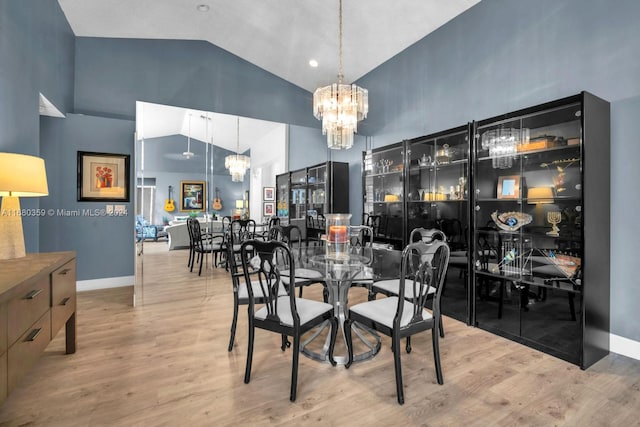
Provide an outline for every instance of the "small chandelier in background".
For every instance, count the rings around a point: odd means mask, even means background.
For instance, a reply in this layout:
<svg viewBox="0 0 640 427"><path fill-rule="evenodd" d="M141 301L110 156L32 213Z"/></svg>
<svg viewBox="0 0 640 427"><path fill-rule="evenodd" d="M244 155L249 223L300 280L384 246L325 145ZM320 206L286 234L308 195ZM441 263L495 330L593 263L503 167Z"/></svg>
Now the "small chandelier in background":
<svg viewBox="0 0 640 427"><path fill-rule="evenodd" d="M225 158L225 168L228 169L232 177L232 182L243 182L246 170L250 168L250 158L247 156L239 154L240 146L239 126L240 122L240 118L238 116L237 121L237 151L235 155L230 155Z"/></svg>
<svg viewBox="0 0 640 427"><path fill-rule="evenodd" d="M339 0L339 65L338 82L315 90L313 97L313 106L314 116L318 119L322 119L322 132L327 135L328 147L332 149L348 149L353 146L354 138L354 133L357 133L357 122L367 117L368 109L368 90L353 84L343 84L342 41L342 0Z"/></svg>
<svg viewBox="0 0 640 427"><path fill-rule="evenodd" d="M492 165L494 169L504 169L511 168L513 163L513 157L517 154L519 145L528 143L530 138L530 130L527 128L518 129L512 128L503 128L490 130L482 134L481 141L481 146L483 150L489 150L489 155L492 159Z"/></svg>

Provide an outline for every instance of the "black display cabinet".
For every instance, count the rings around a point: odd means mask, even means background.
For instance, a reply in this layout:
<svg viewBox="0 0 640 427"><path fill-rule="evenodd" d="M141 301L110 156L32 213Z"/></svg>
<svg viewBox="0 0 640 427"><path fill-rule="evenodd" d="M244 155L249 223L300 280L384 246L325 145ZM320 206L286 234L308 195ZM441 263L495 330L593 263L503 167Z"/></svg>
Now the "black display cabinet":
<svg viewBox="0 0 640 427"><path fill-rule="evenodd" d="M469 156L470 152L469 135L470 127L466 125L454 129L406 141L407 153L405 189L406 223L405 236L409 237L412 230L419 227L441 229L445 233L451 252L448 274L442 296L442 310L444 314L470 324L470 289L467 285L469 264L468 254L469 206L468 198Z"/></svg>
<svg viewBox="0 0 640 427"><path fill-rule="evenodd" d="M348 186L340 183L349 183L349 163L329 161L276 176L278 215L283 222L298 225L306 238L306 229L308 224L307 217L321 218L325 213L349 213L349 195Z"/></svg>
<svg viewBox="0 0 640 427"><path fill-rule="evenodd" d="M584 91L579 95L477 122L474 126L472 181L474 207L472 224L474 311L475 325L546 352L586 368L609 353L610 253L609 220L610 156L610 122L609 103Z"/></svg>

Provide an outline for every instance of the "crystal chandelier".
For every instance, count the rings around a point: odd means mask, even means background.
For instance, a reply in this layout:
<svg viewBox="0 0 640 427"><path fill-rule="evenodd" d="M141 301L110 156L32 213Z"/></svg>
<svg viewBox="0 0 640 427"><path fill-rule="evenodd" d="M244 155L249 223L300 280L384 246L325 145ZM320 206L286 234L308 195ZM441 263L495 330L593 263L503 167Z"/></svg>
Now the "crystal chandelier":
<svg viewBox="0 0 640 427"><path fill-rule="evenodd" d="M489 155L492 159L492 165L494 169L504 169L511 168L513 163L513 157L517 154L519 145L529 143L530 132L528 128L517 129L513 128L505 128L503 129L493 129L482 134L481 145L483 150L489 150Z"/></svg>
<svg viewBox="0 0 640 427"><path fill-rule="evenodd" d="M237 123L237 150L236 154L227 156L225 159L225 168L228 169L232 177L232 182L242 182L247 169L250 168L250 159L248 156L240 155L239 152L239 143L240 139L239 134L239 127L240 119L238 116Z"/></svg>
<svg viewBox="0 0 640 427"><path fill-rule="evenodd" d="M314 116L318 119L322 119L322 132L327 135L328 147L332 149L348 149L353 146L354 135L357 131L357 122L367 117L368 109L368 90L353 84L343 84L342 41L342 0L339 0L339 65L338 82L315 90L313 97L313 106Z"/></svg>

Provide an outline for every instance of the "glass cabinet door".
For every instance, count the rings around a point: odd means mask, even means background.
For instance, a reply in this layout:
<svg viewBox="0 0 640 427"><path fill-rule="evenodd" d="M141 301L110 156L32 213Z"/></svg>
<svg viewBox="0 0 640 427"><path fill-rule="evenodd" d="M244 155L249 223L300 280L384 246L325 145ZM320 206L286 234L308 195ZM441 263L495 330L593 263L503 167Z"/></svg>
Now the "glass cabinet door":
<svg viewBox="0 0 640 427"><path fill-rule="evenodd" d="M476 133L474 232L474 256L476 295L476 325L525 338L541 348L550 348L554 352L566 352L565 358L579 358L580 340L581 293L580 267L582 256L582 193L581 104L573 103L498 122L478 125Z"/></svg>
<svg viewBox="0 0 640 427"><path fill-rule="evenodd" d="M406 236L409 237L412 230L419 227L440 229L445 233L451 252L447 281L447 285L442 296L442 307L443 313L467 323L469 318L468 289L466 283L468 276L468 256L467 252L468 232L468 194L469 144L468 140L469 130L466 125L452 130L412 140L408 142L408 152L406 194L407 218Z"/></svg>
<svg viewBox="0 0 640 427"><path fill-rule="evenodd" d="M327 196L327 165L325 164L319 166L308 168L308 190L309 195L308 206L309 214L313 216L322 215L326 214Z"/></svg>
<svg viewBox="0 0 640 427"><path fill-rule="evenodd" d="M289 214L290 220L305 220L307 208L307 173L306 168L302 170L291 172L291 177L289 201Z"/></svg>
<svg viewBox="0 0 640 427"><path fill-rule="evenodd" d="M390 244L399 249L403 246L404 237L403 230L404 212L403 208L404 192L403 178L404 164L404 155L403 142L384 149L373 151L369 160L365 154L364 183L364 190L365 222L374 228L374 240Z"/></svg>
<svg viewBox="0 0 640 427"><path fill-rule="evenodd" d="M290 173L280 175L276 176L276 198L277 208L276 212L278 217L281 221L288 221L289 217L289 195Z"/></svg>

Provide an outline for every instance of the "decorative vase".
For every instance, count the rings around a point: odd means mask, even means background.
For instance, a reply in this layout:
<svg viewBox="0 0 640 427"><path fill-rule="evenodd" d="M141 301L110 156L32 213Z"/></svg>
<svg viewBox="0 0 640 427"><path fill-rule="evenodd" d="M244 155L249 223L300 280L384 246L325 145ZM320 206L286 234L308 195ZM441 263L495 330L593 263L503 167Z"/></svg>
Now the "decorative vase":
<svg viewBox="0 0 640 427"><path fill-rule="evenodd" d="M326 234L327 238L326 245L326 254L327 258L335 259L348 258L349 250L349 235L350 221L352 214L326 214Z"/></svg>

